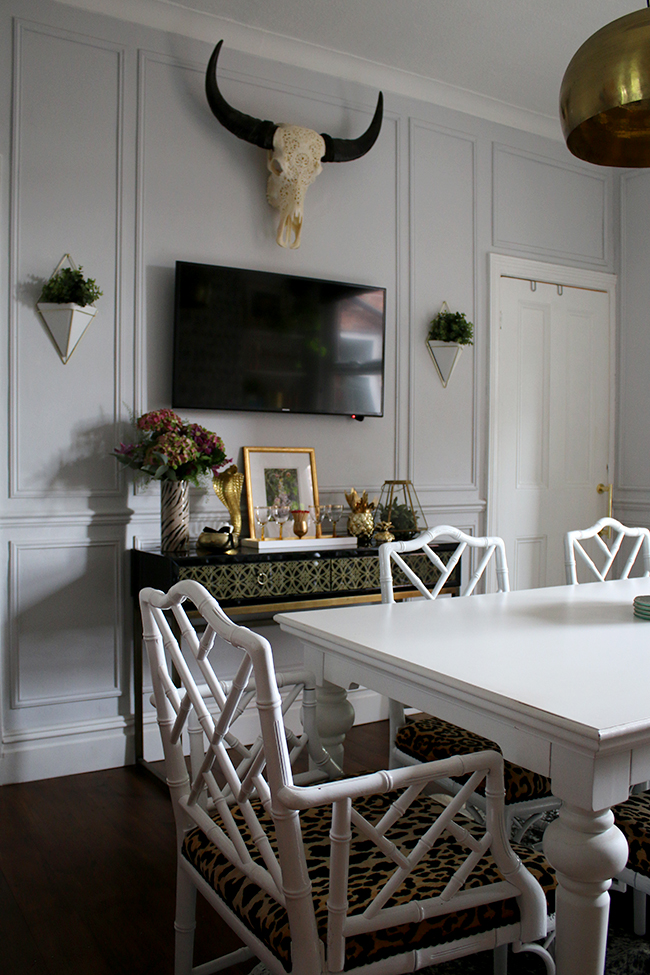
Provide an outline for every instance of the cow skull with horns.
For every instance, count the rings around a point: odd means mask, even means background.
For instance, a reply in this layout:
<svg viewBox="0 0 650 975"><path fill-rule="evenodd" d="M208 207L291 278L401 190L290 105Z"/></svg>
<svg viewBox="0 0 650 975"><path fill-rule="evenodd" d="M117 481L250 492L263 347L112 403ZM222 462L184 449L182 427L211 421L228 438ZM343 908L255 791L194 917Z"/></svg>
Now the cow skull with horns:
<svg viewBox="0 0 650 975"><path fill-rule="evenodd" d="M276 240L280 246L294 249L300 246L305 196L308 187L322 170L321 162L345 162L360 158L372 148L381 130L383 111L383 96L380 91L374 116L366 132L355 139L337 139L297 125L279 124L254 118L231 107L222 96L217 83L217 62L223 41L219 41L211 55L206 74L206 95L211 110L221 124L237 137L268 151L268 168L267 199L272 206L280 210L280 221Z"/></svg>

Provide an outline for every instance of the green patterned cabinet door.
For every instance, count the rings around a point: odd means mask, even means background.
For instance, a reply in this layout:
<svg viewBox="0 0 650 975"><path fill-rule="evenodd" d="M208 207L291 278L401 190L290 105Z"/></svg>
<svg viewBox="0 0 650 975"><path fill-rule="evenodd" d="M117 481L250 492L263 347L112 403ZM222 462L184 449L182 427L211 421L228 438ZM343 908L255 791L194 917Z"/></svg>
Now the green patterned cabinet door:
<svg viewBox="0 0 650 975"><path fill-rule="evenodd" d="M314 559L219 565L179 565L179 580L193 579L203 584L214 597L223 602L284 598L322 594L329 591L329 563Z"/></svg>
<svg viewBox="0 0 650 975"><path fill-rule="evenodd" d="M331 592L359 592L377 590L379 586L379 561L375 552L364 556L353 558L337 558L331 560Z"/></svg>
<svg viewBox="0 0 650 975"><path fill-rule="evenodd" d="M380 586L379 571L379 560L375 552L352 559L332 559L332 592L360 592L378 590ZM430 589L434 586L440 575L439 571L423 553L404 553L404 559ZM413 588L398 566L393 566L395 591L406 588ZM437 551L445 565L451 555L451 551ZM453 586L459 585L459 579L454 579Z"/></svg>

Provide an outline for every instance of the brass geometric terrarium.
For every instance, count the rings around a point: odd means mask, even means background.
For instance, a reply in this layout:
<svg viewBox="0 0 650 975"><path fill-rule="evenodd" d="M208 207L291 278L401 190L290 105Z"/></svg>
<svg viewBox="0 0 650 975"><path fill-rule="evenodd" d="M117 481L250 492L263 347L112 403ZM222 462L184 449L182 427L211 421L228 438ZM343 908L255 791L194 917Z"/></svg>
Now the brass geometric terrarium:
<svg viewBox="0 0 650 975"><path fill-rule="evenodd" d="M386 480L383 485L376 510L375 521L376 526L381 522L391 522L390 532L397 540L408 540L428 528L427 523L413 484L410 480Z"/></svg>

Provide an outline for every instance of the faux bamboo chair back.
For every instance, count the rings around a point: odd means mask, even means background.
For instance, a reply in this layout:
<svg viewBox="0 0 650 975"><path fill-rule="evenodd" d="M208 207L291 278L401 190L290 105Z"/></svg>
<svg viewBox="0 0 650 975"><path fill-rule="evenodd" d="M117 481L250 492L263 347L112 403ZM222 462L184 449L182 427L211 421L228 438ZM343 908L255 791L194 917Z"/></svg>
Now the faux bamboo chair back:
<svg viewBox="0 0 650 975"><path fill-rule="evenodd" d="M625 526L615 519L604 517L591 527L583 530L569 531L565 537L565 557L566 579L568 584L578 584L577 563L577 556L595 580L605 581L609 578L627 579L640 554L643 577L650 577L650 531L646 528ZM631 549L622 567L613 574L614 564L624 538L634 539ZM600 569L583 546L581 541L592 539L598 555L602 557L603 561ZM613 536L610 546L605 542L599 533L604 529L611 529Z"/></svg>
<svg viewBox="0 0 650 975"><path fill-rule="evenodd" d="M473 594L493 557L495 561L498 591L509 592L509 576L503 540L498 537L473 537L452 526L440 525L424 532L412 539L384 543L379 547L380 581L382 602L394 602L391 560L395 563L424 598L435 599L444 587L456 566L466 550L482 553L479 562L461 592L463 596ZM441 574L430 591L418 575L402 557L400 553L422 551ZM446 564L429 545L440 537L449 538L459 543Z"/></svg>
<svg viewBox="0 0 650 975"><path fill-rule="evenodd" d="M440 525L422 533L412 540L384 543L379 550L382 603L394 602L392 564L396 564L421 595L434 600L444 587L465 551L476 551L481 556L468 581L461 591L461 596L472 595L493 557L495 561L497 589L501 592L509 592L509 577L504 542L500 537L473 537L452 526ZM391 766L438 760L455 753L486 749L499 749L496 743L432 715L407 721L403 703L391 700L389 704L389 759ZM507 827L515 839L521 839L527 830L548 812L557 808L560 802L552 795L549 778L509 762L505 762L506 800L505 812ZM400 554L407 552L422 551L439 570L440 576L430 591ZM451 538L459 543L445 565L430 544L438 538ZM479 821L485 821L485 796L478 792L468 800L468 810ZM437 782L440 790L455 794L460 784L450 778Z"/></svg>
<svg viewBox="0 0 650 975"><path fill-rule="evenodd" d="M441 957L452 958L496 946L534 942L546 935L548 903L555 882L540 854L510 848L504 829L502 758L497 752L455 757L444 762L331 780L337 769L322 754L313 717L314 682L310 674L275 675L271 648L266 639L230 621L210 594L195 580L178 583L166 594L147 588L140 595L144 634L177 829L178 860L175 975L191 975L195 893L197 888L248 947L200 968L213 971L255 955L275 975L318 975L359 970L368 975L416 971ZM233 735L232 724L251 692L259 715L260 739L250 750ZM468 783L445 808L424 795L427 786L439 773L468 775ZM221 638L241 651L241 664L234 681L224 686L210 663ZM190 777L181 738L193 712L201 729L204 754L199 769ZM482 780L487 784L487 827L483 830L464 820L463 803ZM282 696L297 704L302 699L306 730L293 744L286 734ZM305 746L317 768L310 784L296 784L291 751ZM192 603L206 624L200 639L183 610L184 599ZM182 636L180 646L164 613L170 609ZM545 959L548 973L555 971L549 955L540 945L529 946ZM178 688L172 678L172 665L180 679Z"/></svg>

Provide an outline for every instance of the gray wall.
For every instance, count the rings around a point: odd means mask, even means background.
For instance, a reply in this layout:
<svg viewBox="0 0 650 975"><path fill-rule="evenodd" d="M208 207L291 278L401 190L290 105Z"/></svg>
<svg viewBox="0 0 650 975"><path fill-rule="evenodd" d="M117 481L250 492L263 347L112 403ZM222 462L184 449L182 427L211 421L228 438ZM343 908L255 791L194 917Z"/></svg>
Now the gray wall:
<svg viewBox="0 0 650 975"><path fill-rule="evenodd" d="M30 779L128 762L131 729L131 617L127 550L157 541L160 507L156 485L135 489L108 452L129 433L128 413L169 405L174 262L179 258L383 285L388 296L385 416L359 423L342 418L206 413L191 417L221 435L239 467L243 444L315 447L321 499L341 501L351 487L376 493L385 479L410 476L431 524L445 520L474 531L482 529L486 500L488 376L488 253L497 252L612 272L617 269L618 175L578 163L559 142L392 93L387 75L383 132L369 156L351 164L327 166L308 193L302 247L288 252L275 245L276 214L265 201L265 153L227 134L210 114L203 91L204 70L213 44L38 0L8 0L0 11L0 87L2 127L1 232L4 348L1 374L7 411L0 517L7 576L2 653L2 750L0 781ZM228 99L245 112L351 137L366 128L376 102L376 89L338 78L242 53L225 40L220 77ZM98 314L67 365L63 365L34 307L41 283L66 251L104 288ZM620 437L621 484L641 503L636 521L646 521L648 477L643 416L644 381L650 350L639 326L624 331L621 428L633 427L631 452ZM633 175L624 181L626 228L625 312L644 326L648 284L645 272L646 177ZM463 355L447 389L443 389L423 344L427 324L443 302L464 311L476 326L475 346ZM211 489L192 493L192 533L224 517Z"/></svg>
<svg viewBox="0 0 650 975"><path fill-rule="evenodd" d="M648 394L650 362L650 275L648 237L650 222L650 177L645 169L621 175L621 244L620 277L621 306L620 313L618 401L618 442L615 504L621 519L628 524L650 525L650 407Z"/></svg>

